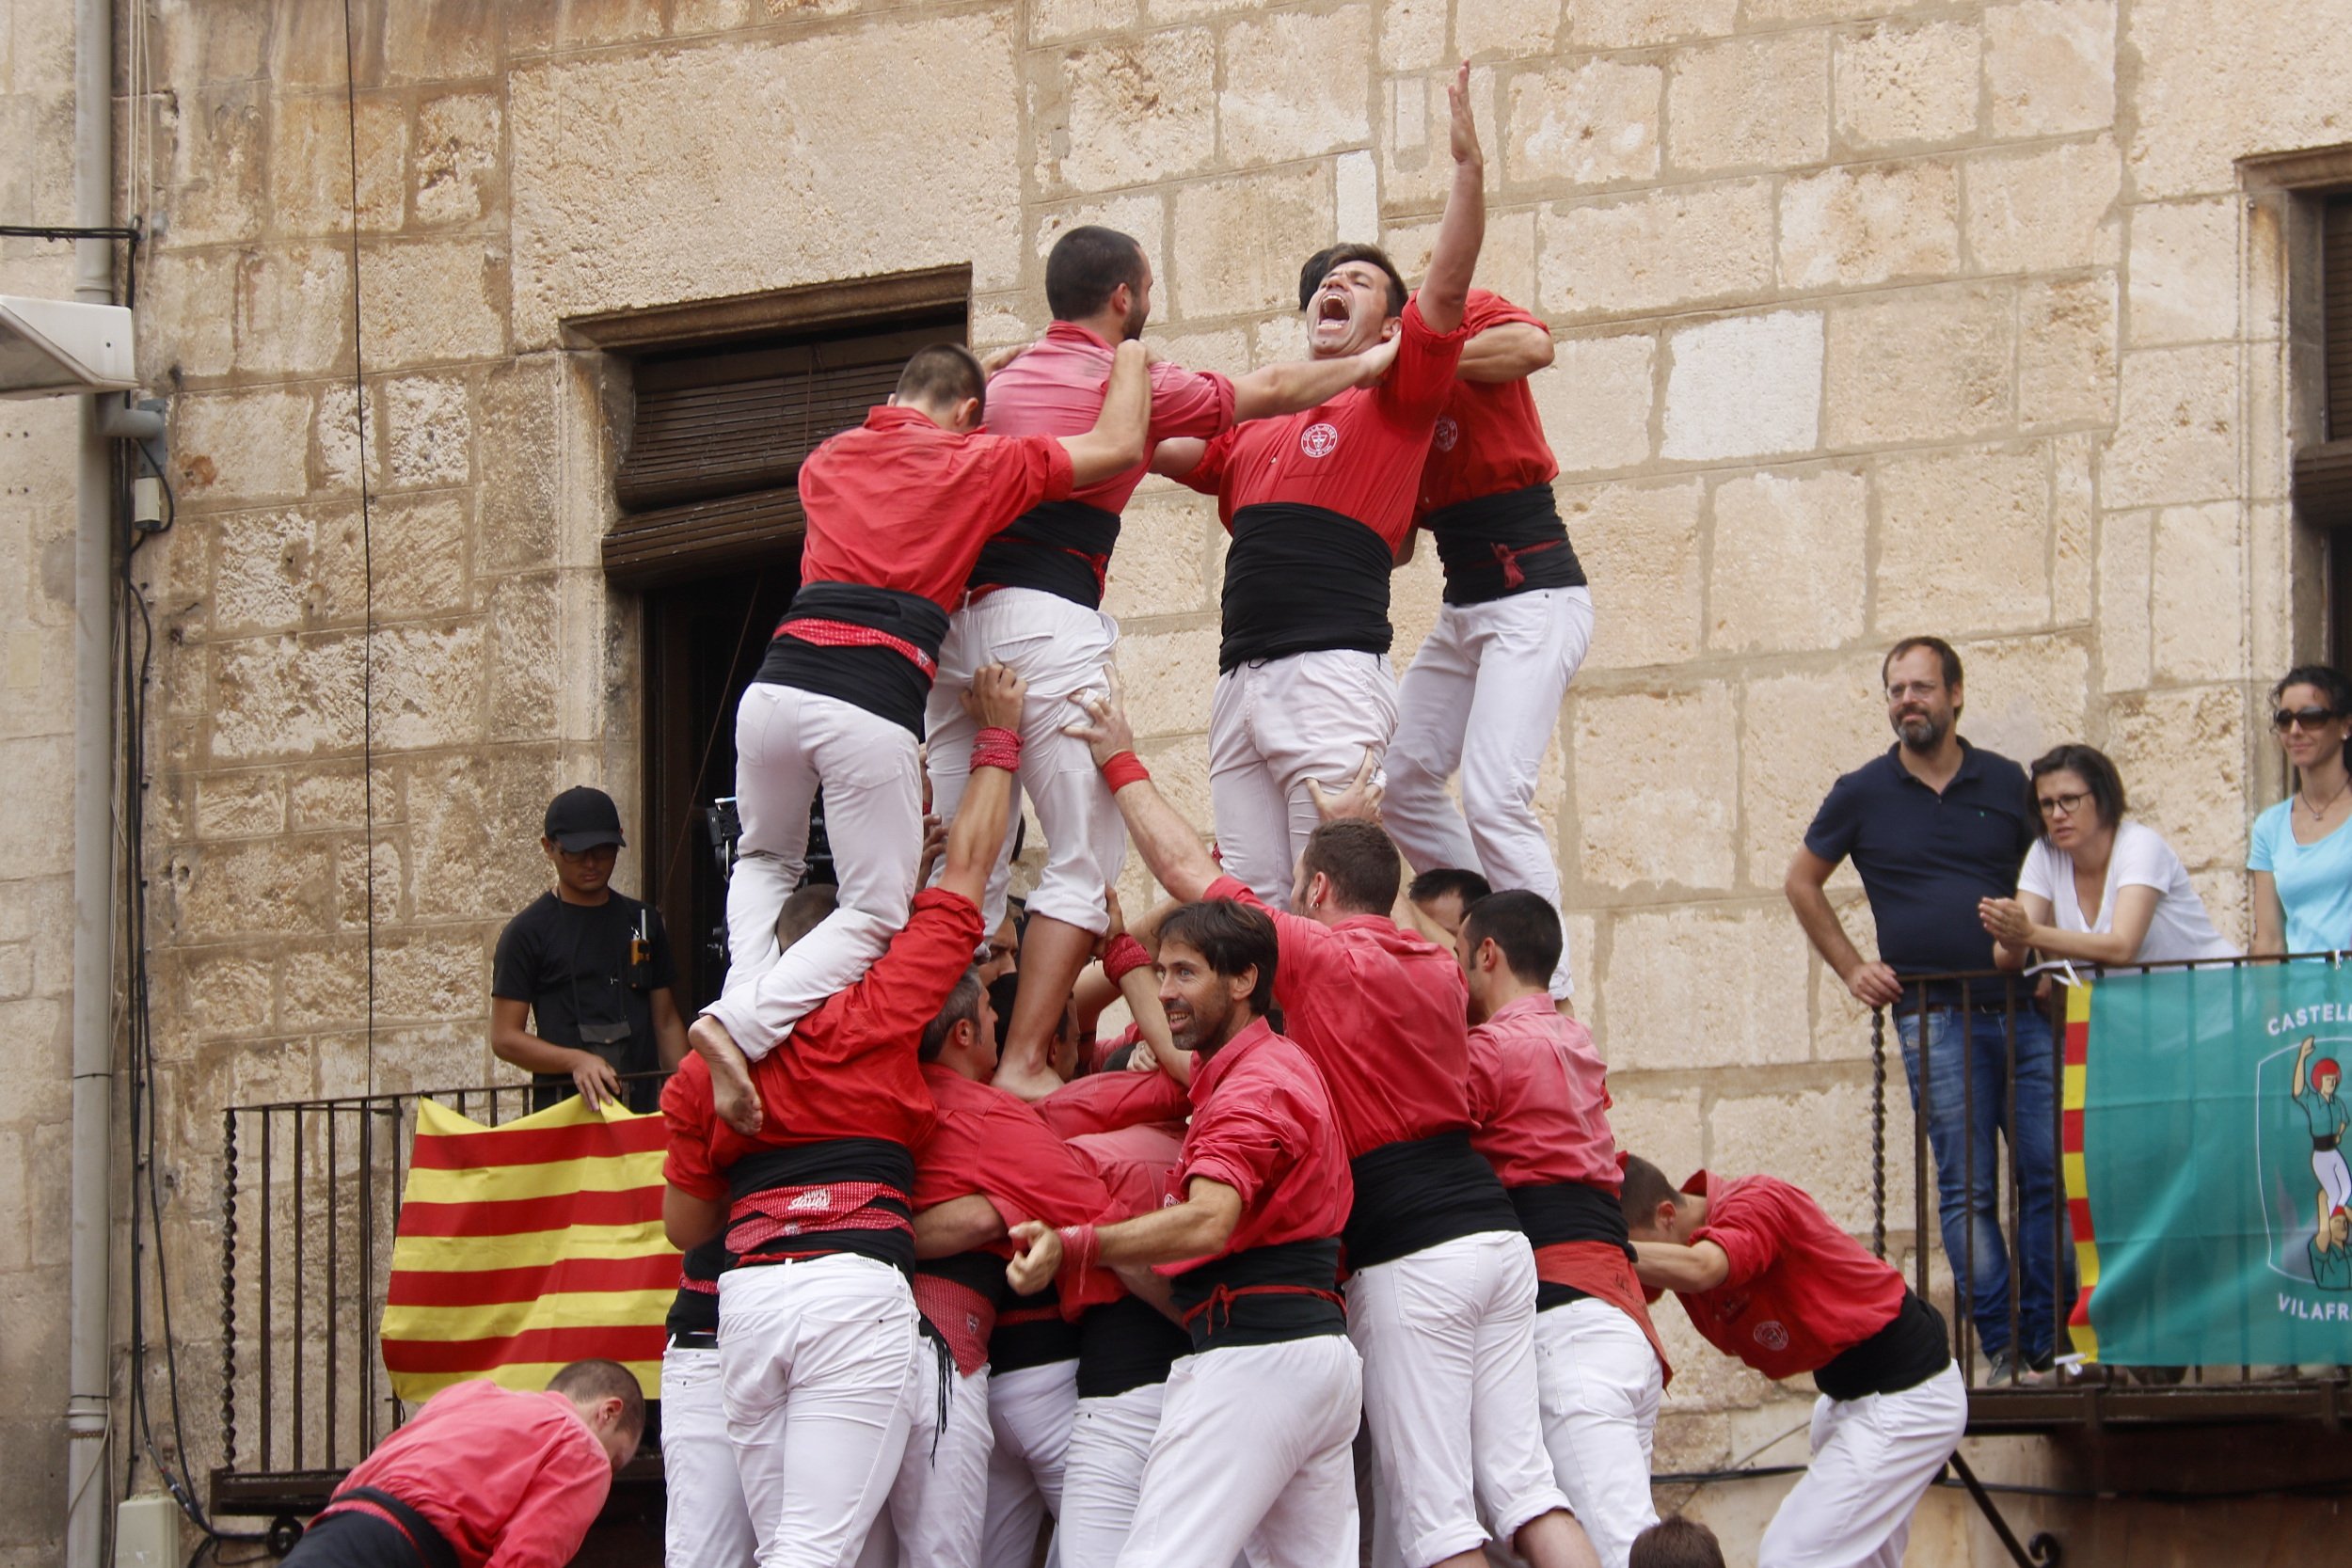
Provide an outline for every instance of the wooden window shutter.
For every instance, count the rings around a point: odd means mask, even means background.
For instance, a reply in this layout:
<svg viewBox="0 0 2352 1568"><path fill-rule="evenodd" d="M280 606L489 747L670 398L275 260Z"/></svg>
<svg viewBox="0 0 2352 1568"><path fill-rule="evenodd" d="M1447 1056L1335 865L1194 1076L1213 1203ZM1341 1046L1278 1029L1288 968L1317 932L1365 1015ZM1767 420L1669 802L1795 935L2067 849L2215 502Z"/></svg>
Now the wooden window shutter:
<svg viewBox="0 0 2352 1568"><path fill-rule="evenodd" d="M2352 194L2327 198L2321 210L2325 440L2300 449L2296 454L2294 486L2296 503L2309 523L2337 529L2352 524Z"/></svg>

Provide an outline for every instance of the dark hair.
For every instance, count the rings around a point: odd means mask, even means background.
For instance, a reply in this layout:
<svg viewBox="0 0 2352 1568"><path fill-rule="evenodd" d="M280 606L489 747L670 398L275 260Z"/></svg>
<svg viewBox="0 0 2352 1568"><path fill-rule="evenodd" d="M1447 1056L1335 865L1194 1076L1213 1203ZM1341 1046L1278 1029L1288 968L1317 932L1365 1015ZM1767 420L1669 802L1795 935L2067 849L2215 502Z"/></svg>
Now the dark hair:
<svg viewBox="0 0 2352 1568"><path fill-rule="evenodd" d="M1415 903L1425 903L1449 894L1454 895L1465 909L1492 894L1494 890L1484 876L1471 869L1444 867L1423 872L1414 877L1406 888L1406 896Z"/></svg>
<svg viewBox="0 0 2352 1568"><path fill-rule="evenodd" d="M982 987L977 966L968 966L952 986L933 1019L924 1026L918 1048L918 1061L928 1063L937 1060L954 1026L961 1022L977 1022Z"/></svg>
<svg viewBox="0 0 2352 1568"><path fill-rule="evenodd" d="M1394 905L1402 879L1402 859L1393 841L1379 826L1370 822L1351 819L1322 822L1311 834L1298 864L1306 875L1322 874L1329 880L1339 903L1351 911L1386 914Z"/></svg>
<svg viewBox="0 0 2352 1568"><path fill-rule="evenodd" d="M985 406L985 373L977 358L964 346L948 342L937 342L919 349L910 357L895 388L896 396L902 402L919 402L939 405L974 398Z"/></svg>
<svg viewBox="0 0 2352 1568"><path fill-rule="evenodd" d="M2352 682L2340 671L2329 665L2314 663L2294 667L2271 689L2270 699L2274 705L2280 703L2286 688L2296 685L2311 685L2322 692L2329 708L2339 717L2352 717Z"/></svg>
<svg viewBox="0 0 2352 1568"><path fill-rule="evenodd" d="M1902 639L1888 651L1882 663L1882 685L1885 685L1893 660L1912 651L1923 648L1932 651L1940 660L1944 683L1947 687L1963 685L1963 668L1960 657L1948 642L1940 638L1930 636L1915 636Z"/></svg>
<svg viewBox="0 0 2352 1568"><path fill-rule="evenodd" d="M1279 949L1274 923L1263 911L1230 900L1216 899L1185 904L1169 912L1158 925L1158 941L1164 963L1168 943L1178 942L1200 955L1213 972L1222 977L1235 977L1254 967L1258 974L1248 1003L1253 1013L1263 1017L1272 1006Z"/></svg>
<svg viewBox="0 0 2352 1568"><path fill-rule="evenodd" d="M1648 1226L1660 1202L1672 1202L1679 1208L1684 1196L1658 1167L1638 1156L1621 1153L1621 1211L1629 1227L1639 1228Z"/></svg>
<svg viewBox="0 0 2352 1568"><path fill-rule="evenodd" d="M776 937L780 947L788 947L806 935L833 913L837 906L838 889L832 883L810 883L797 890L785 900L777 917Z"/></svg>
<svg viewBox="0 0 2352 1568"><path fill-rule="evenodd" d="M1013 1005L1017 997L1020 981L1018 971L1009 971L987 982L985 989L994 1015L994 1029L995 1040L1000 1052L1006 1045Z"/></svg>
<svg viewBox="0 0 2352 1568"><path fill-rule="evenodd" d="M2073 771L2083 780L2105 826L2111 828L2121 822L2128 807L2124 786L2112 761L2099 751L2087 745L2067 743L2053 748L2032 763L2029 769L2028 806L2037 822L2042 816L2036 785L2043 776L2060 770ZM2043 822L2042 834L2047 838L2047 825Z"/></svg>
<svg viewBox="0 0 2352 1568"><path fill-rule="evenodd" d="M548 1384L548 1390L578 1402L596 1402L617 1397L623 1402L622 1429L643 1437L646 1416L645 1401L637 1377L619 1362L598 1358L574 1362L559 1370Z"/></svg>
<svg viewBox="0 0 2352 1568"><path fill-rule="evenodd" d="M1462 926L1471 950L1489 939L1495 942L1515 977L1527 984L1547 986L1561 958L1565 941L1559 914L1542 895L1527 890L1509 890L1491 895L1469 907Z"/></svg>
<svg viewBox="0 0 2352 1568"><path fill-rule="evenodd" d="M1676 1513L1645 1529L1631 1544L1628 1568L1723 1568L1724 1561L1717 1538L1706 1525L1683 1515Z"/></svg>
<svg viewBox="0 0 2352 1568"><path fill-rule="evenodd" d="M1401 274L1386 252L1377 245L1359 243L1343 243L1321 249L1307 260L1301 269L1298 290L1299 309L1308 309L1328 274L1340 266L1352 261L1367 261L1382 272L1388 279L1386 316L1401 315L1409 293Z"/></svg>
<svg viewBox="0 0 2352 1568"><path fill-rule="evenodd" d="M1056 242L1047 258L1044 286L1049 310L1056 320L1072 321L1093 316L1104 309L1120 284L1141 292L1145 255L1139 243L1130 235L1104 227L1089 225L1072 229Z"/></svg>

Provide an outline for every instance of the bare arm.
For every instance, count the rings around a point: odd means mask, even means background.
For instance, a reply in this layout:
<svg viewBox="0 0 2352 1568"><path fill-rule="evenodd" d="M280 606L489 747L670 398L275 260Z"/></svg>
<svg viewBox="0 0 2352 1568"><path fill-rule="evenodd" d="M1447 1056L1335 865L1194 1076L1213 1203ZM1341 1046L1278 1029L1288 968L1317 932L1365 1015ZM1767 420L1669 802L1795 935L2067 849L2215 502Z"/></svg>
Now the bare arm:
<svg viewBox="0 0 2352 1568"><path fill-rule="evenodd" d="M1137 968L1122 975L1120 986L1137 1028L1140 1044L1168 1074L1179 1084L1189 1085L1194 1066L1193 1053L1176 1048L1168 1022L1159 999L1156 976L1151 968Z"/></svg>
<svg viewBox="0 0 2352 1568"><path fill-rule="evenodd" d="M2283 908L2272 871L2252 871L2252 902L2254 920L2254 939L2251 949L2252 956L2260 957L2283 955L2285 950Z"/></svg>
<svg viewBox="0 0 2352 1568"><path fill-rule="evenodd" d="M1188 1183L1186 1202L1097 1229L1098 1261L1105 1268L1180 1261L1221 1253L1238 1224L1244 1207L1237 1190L1205 1177L1193 1177ZM1063 1259L1063 1246L1057 1232L1033 1220L1014 1228L1012 1238L1022 1249L1008 1267L1008 1277L1017 1293L1035 1294L1053 1279Z"/></svg>
<svg viewBox="0 0 2352 1568"><path fill-rule="evenodd" d="M671 1185L665 1185L663 1195L663 1224L667 1240L681 1251L687 1251L718 1235L725 1221L726 1206L722 1200L702 1198Z"/></svg>
<svg viewBox="0 0 2352 1568"><path fill-rule="evenodd" d="M1194 829L1161 796L1148 779L1120 788L1115 797L1136 849L1159 882L1177 899L1188 902L1200 898L1221 873ZM1064 733L1087 741L1098 765L1133 748L1132 731L1123 712L1121 685L1115 666L1109 674L1107 697L1084 692L1070 699L1086 710L1089 721L1066 726Z"/></svg>
<svg viewBox="0 0 2352 1568"><path fill-rule="evenodd" d="M1094 427L1085 435L1059 438L1072 458L1073 489L1082 489L1115 477L1145 461L1150 410L1149 353L1138 341L1130 341L1118 345L1102 409Z"/></svg>
<svg viewBox="0 0 2352 1568"><path fill-rule="evenodd" d="M1295 412L1314 407L1349 389L1375 383L1394 360L1398 346L1392 338L1357 355L1320 359L1284 361L1258 368L1233 380L1235 422Z"/></svg>
<svg viewBox="0 0 2352 1568"><path fill-rule="evenodd" d="M1155 447L1149 466L1152 473L1173 479L1181 480L1198 467L1207 449L1207 441L1195 437L1175 437L1159 442Z"/></svg>
<svg viewBox="0 0 2352 1568"><path fill-rule="evenodd" d="M1996 959L2002 969L2022 968L2028 949L2038 950L2046 957L2108 964L2125 964L2136 961L2159 900L2159 889L2133 884L2118 890L2110 933L2089 933L2063 930L2054 924L2051 902L2041 895L2022 893L2015 900L1983 900L1979 917L1996 942Z"/></svg>
<svg viewBox="0 0 2352 1568"><path fill-rule="evenodd" d="M511 1065L535 1074L571 1077L579 1093L593 1109L609 1100L617 1103L622 1097L618 1076L609 1063L593 1052L559 1045L533 1035L527 1026L531 1007L524 1000L492 997L490 1043L495 1055Z"/></svg>
<svg viewBox="0 0 2352 1568"><path fill-rule="evenodd" d="M1427 272L1417 296L1421 316L1431 331L1442 337L1456 330L1461 323L1485 230L1484 161L1469 101L1470 67L1465 61L1448 88L1451 150L1455 161L1454 173Z"/></svg>
<svg viewBox="0 0 2352 1568"><path fill-rule="evenodd" d="M674 994L670 987L653 989L650 998L659 1061L663 1070L675 1070L689 1051L685 1023L676 1006Z"/></svg>
<svg viewBox="0 0 2352 1568"><path fill-rule="evenodd" d="M974 767L948 833L945 866L938 886L978 903L1005 834L1013 793L1014 774L999 767ZM1002 664L980 667L962 700L966 710L983 726L1019 730L1025 682Z"/></svg>
<svg viewBox="0 0 2352 1568"><path fill-rule="evenodd" d="M2307 1081L2306 1072L2308 1064L2315 1049L2315 1037L2310 1037L2301 1042L2293 1070L2291 1084L2291 1096L2298 1098L2305 1092Z"/></svg>
<svg viewBox="0 0 2352 1568"><path fill-rule="evenodd" d="M1549 329L1523 322L1506 322L1479 332L1466 343L1454 372L1459 380L1483 383L1502 383L1520 380L1552 364L1554 357L1554 344Z"/></svg>
<svg viewBox="0 0 2352 1568"><path fill-rule="evenodd" d="M976 1249L1004 1237L1007 1228L999 1212L985 1196L974 1194L954 1198L914 1213L913 1222L916 1258L922 1259L943 1258Z"/></svg>
<svg viewBox="0 0 2352 1568"><path fill-rule="evenodd" d="M1724 1249L1713 1241L1702 1240L1691 1245L1666 1242L1635 1241L1636 1273L1642 1283L1648 1288L1695 1293L1712 1290L1728 1279L1729 1259Z"/></svg>
<svg viewBox="0 0 2352 1568"><path fill-rule="evenodd" d="M1836 864L1801 847L1793 857L1784 880L1784 892L1808 939L1857 1000L1871 1007L1891 1006L1900 1000L1901 985L1889 965L1864 959L1848 936L1823 891Z"/></svg>

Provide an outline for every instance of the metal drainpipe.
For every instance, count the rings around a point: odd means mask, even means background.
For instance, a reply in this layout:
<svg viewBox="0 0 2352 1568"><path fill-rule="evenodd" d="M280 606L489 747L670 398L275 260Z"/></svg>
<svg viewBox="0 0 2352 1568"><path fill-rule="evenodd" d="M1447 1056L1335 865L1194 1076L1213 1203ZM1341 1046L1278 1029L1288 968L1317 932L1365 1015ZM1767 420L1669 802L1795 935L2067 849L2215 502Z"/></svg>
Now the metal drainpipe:
<svg viewBox="0 0 2352 1568"><path fill-rule="evenodd" d="M72 1000L71 1328L69 1367L67 1568L101 1568L108 1503L104 1474L111 1386L109 1344L113 875L112 632L114 526L110 459L97 396L82 398L76 471L73 890L75 905ZM75 0L74 223L91 229L112 224L112 0ZM101 304L113 302L112 241L85 238L76 244L76 300Z"/></svg>

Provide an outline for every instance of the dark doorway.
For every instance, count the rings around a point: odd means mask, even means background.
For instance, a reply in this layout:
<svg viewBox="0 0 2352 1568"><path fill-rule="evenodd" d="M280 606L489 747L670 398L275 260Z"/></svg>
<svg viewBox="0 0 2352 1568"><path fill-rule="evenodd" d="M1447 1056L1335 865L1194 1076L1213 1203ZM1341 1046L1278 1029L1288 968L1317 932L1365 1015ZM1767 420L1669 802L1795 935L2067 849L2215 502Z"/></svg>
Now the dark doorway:
<svg viewBox="0 0 2352 1568"><path fill-rule="evenodd" d="M734 710L799 582L800 562L797 542L762 566L647 592L644 599L646 655L646 883L671 934L679 973L677 1001L689 1017L718 995L724 973L724 888L705 817L705 808L735 790Z"/></svg>

